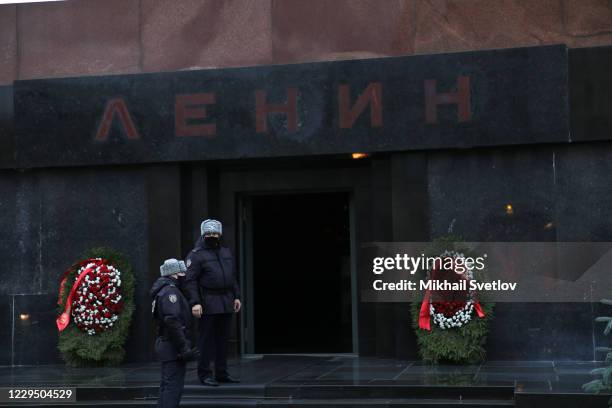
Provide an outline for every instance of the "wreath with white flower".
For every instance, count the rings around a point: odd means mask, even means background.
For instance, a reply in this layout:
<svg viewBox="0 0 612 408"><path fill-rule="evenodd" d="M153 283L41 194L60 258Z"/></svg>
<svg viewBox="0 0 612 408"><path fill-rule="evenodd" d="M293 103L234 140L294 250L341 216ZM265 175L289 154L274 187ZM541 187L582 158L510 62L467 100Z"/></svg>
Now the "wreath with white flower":
<svg viewBox="0 0 612 408"><path fill-rule="evenodd" d="M438 301L430 301L429 307L429 311L435 325L444 330L452 328L458 328L463 326L471 320L474 309L474 300L475 295L474 291L468 291L468 299L464 302L450 301L452 302ZM445 250L439 257L443 259L450 258L454 260L466 258L464 254L453 250ZM466 269L463 274L468 282L473 279L473 265L467 264L464 261L463 264ZM431 279L431 271L428 271L427 279Z"/></svg>
<svg viewBox="0 0 612 408"><path fill-rule="evenodd" d="M433 304L430 304L430 314L433 318L434 323L443 330L451 328L456 328L461 327L466 324L471 320L471 316L473 312L473 306L472 302L466 302L465 306L455 312L451 317L447 317L442 313L437 313L435 308Z"/></svg>
<svg viewBox="0 0 612 408"><path fill-rule="evenodd" d="M95 335L112 328L122 310L124 304L121 293L121 272L101 258L87 260L86 264L81 266L77 273L76 281L80 275L84 273L84 278L76 290L76 298L73 302L72 313L76 326L81 330L89 335Z"/></svg>
<svg viewBox="0 0 612 408"><path fill-rule="evenodd" d="M58 306L59 315L56 322L59 333L58 347L65 361L72 366L106 366L119 364L125 356L124 345L129 333L129 328L134 310L134 277L130 263L126 256L110 248L93 248L84 254L81 261L74 264L62 274L59 287Z"/></svg>
<svg viewBox="0 0 612 408"><path fill-rule="evenodd" d="M417 341L419 354L424 361L430 363L472 364L483 361L486 355L485 348L489 323L493 316L494 304L486 299L486 294L480 294L469 290L469 280L487 281L486 268L477 268L470 262L463 261L464 271L459 273L457 260L470 258L475 259L482 255L472 248L462 243L460 238L455 236L444 236L433 241L424 251L425 257L442 258L444 267L433 268L419 271L420 279L444 281L449 283L466 282L457 289L426 290L421 301L413 302L411 308L412 322Z"/></svg>

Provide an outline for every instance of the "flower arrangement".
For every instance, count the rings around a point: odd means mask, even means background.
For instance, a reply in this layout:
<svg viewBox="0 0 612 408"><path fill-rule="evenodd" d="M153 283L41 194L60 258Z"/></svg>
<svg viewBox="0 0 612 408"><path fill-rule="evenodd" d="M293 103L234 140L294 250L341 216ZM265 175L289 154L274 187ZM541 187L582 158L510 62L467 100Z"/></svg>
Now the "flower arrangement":
<svg viewBox="0 0 612 408"><path fill-rule="evenodd" d="M473 302L469 301L465 303L465 305L455 312L449 317L447 317L447 311L448 309L446 304L438 305L437 306L435 301L430 304L430 314L433 318L434 323L443 330L462 327L470 321L474 308ZM439 308L443 311L438 312ZM455 305L452 303L451 307Z"/></svg>
<svg viewBox="0 0 612 408"><path fill-rule="evenodd" d="M484 317L484 313L479 303L476 299L476 292L471 290L467 294L465 300L439 301L429 301L429 314L433 320L434 324L443 330L462 327L469 322L475 309L478 313L479 317ZM458 259L465 260L465 254L452 250L444 250L439 257L443 259L452 259L454 263ZM466 269L461 276L469 282L474 278L474 269L472 265L462 262ZM432 271L428 271L427 279L431 279Z"/></svg>
<svg viewBox="0 0 612 408"><path fill-rule="evenodd" d="M124 344L127 338L129 327L134 309L133 299L134 287L134 279L129 261L125 256L109 248L93 248L84 255L84 260L76 263L64 272L60 285L58 303L61 313L56 322L59 330L59 342L58 347L66 363L72 366L106 366L119 364L125 355Z"/></svg>
<svg viewBox="0 0 612 408"><path fill-rule="evenodd" d="M101 258L86 260L77 273L80 277L84 273L84 279L75 291L77 297L73 302L72 315L78 328L89 335L95 335L111 328L118 319L124 304L121 293L121 272Z"/></svg>
<svg viewBox="0 0 612 408"><path fill-rule="evenodd" d="M420 357L426 362L433 363L471 364L482 361L486 355L485 345L488 332L488 325L493 315L494 304L481 299L475 291L448 291L441 293L425 293L422 302L414 302L411 309L413 326L416 334ZM477 254L461 242L459 238L450 236L437 239L425 251L427 256L439 257L445 259L470 258L477 258ZM424 272L423 279L438 279L442 277L451 280L473 280L478 273L478 281L485 281L485 270L474 271L470 266L464 273L458 274L451 270L445 276L439 271L429 270Z"/></svg>

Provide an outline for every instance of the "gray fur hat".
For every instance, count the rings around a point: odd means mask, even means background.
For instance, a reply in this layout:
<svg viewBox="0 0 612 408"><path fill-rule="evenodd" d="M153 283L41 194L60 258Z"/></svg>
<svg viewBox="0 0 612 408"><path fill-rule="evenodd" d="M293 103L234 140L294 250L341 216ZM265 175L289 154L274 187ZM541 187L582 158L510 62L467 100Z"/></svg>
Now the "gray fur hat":
<svg viewBox="0 0 612 408"><path fill-rule="evenodd" d="M161 276L169 276L175 274L175 273L186 272L186 267L184 262L173 258L172 259L168 259L164 261L164 263L160 266L160 270Z"/></svg>
<svg viewBox="0 0 612 408"><path fill-rule="evenodd" d="M203 236L210 233L217 233L222 236L222 225L220 221L213 219L207 219L202 222L201 227L201 235Z"/></svg>

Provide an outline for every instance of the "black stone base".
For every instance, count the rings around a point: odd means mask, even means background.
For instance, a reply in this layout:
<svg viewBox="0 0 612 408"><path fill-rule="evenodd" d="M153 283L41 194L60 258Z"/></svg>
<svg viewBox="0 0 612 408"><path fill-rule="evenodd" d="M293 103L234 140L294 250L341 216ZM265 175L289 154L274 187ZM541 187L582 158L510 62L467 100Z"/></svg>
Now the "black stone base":
<svg viewBox="0 0 612 408"><path fill-rule="evenodd" d="M194 364L189 367L181 406L228 407L256 406L265 408L270 407L449 407L475 408L500 407L575 408L606 407L610 396L581 393L581 385L593 378L589 373L591 369L602 364L590 362L492 362L471 366L428 366L419 362L347 357L304 357L272 356L237 360L230 365L230 372L241 377L243 382L239 384L224 384L219 387L206 387L199 385ZM0 368L0 386L25 387L50 386L77 387L77 401L64 406L110 406L114 407L153 406L157 403L159 372L158 364L153 364L117 368L73 369L60 366L52 366ZM27 406L49 406L41 403Z"/></svg>

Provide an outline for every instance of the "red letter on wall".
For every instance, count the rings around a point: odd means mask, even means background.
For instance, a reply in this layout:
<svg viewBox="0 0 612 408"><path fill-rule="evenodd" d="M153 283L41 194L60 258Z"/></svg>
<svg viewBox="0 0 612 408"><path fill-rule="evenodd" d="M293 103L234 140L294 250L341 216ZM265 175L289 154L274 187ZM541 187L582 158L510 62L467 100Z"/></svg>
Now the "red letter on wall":
<svg viewBox="0 0 612 408"><path fill-rule="evenodd" d="M457 92L453 93L437 93L436 86L436 80L425 80L425 106L426 122L433 124L437 123L437 105L448 104L457 104L458 122L464 122L469 121L471 116L470 109L470 80L468 76L459 76L457 80Z"/></svg>
<svg viewBox="0 0 612 408"><path fill-rule="evenodd" d="M350 107L350 87L347 85L340 85L338 90L339 102L339 120L340 128L351 128L356 120L366 108L370 104L371 127L381 127L383 122L382 119L382 87L380 82L375 82L369 84L363 92L357 99L353 107Z"/></svg>
<svg viewBox="0 0 612 408"><path fill-rule="evenodd" d="M260 90L256 90L256 133L263 133L267 132L267 117L269 113L280 113L287 116L287 128L289 132L297 132L297 96L298 92L297 88L287 88L287 102L280 104L267 104L267 92Z"/></svg>
<svg viewBox="0 0 612 408"><path fill-rule="evenodd" d="M196 94L189 94L177 95L175 99L175 135L180 137L193 136L216 136L216 125L213 123L187 123L191 119L203 119L207 118L207 112L204 105L216 104L214 93L200 93Z"/></svg>
<svg viewBox="0 0 612 408"><path fill-rule="evenodd" d="M114 116L117 114L123 129L128 139L133 140L141 138L135 127L123 98L115 98L108 101L104 112L103 117L95 137L96 141L108 141L108 134L110 130Z"/></svg>

